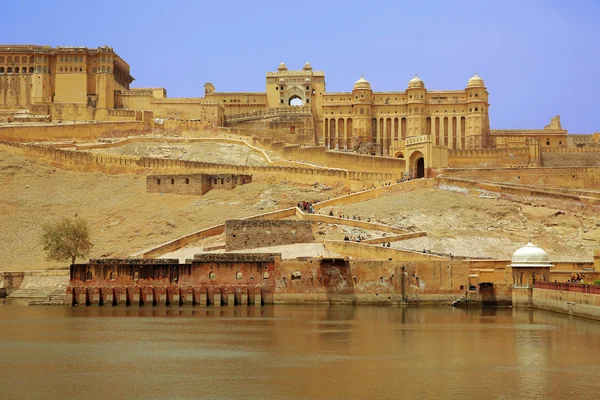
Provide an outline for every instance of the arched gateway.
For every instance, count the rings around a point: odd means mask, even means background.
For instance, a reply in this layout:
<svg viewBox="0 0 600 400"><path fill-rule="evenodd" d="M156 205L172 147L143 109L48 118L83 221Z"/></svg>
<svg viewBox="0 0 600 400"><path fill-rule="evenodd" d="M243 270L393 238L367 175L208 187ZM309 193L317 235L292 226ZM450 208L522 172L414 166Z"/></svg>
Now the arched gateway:
<svg viewBox="0 0 600 400"><path fill-rule="evenodd" d="M425 168L424 155L419 151L414 151L410 156L409 163L410 173L413 178L425 178Z"/></svg>

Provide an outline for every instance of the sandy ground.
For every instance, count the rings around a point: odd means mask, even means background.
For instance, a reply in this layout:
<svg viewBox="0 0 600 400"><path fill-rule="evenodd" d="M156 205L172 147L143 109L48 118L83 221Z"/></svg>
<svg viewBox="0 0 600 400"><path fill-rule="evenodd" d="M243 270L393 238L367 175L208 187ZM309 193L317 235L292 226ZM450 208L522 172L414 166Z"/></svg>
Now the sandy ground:
<svg viewBox="0 0 600 400"><path fill-rule="evenodd" d="M387 196L351 205L334 207L334 212L349 215L360 215L363 220L370 216L372 220L410 230L426 230L429 236L393 243L393 247L410 249L420 251L427 249L433 252L473 257L509 258L516 249L530 241L544 248L550 255L553 260L591 260L593 248L600 247L600 214L592 212L573 212L544 207L538 207L494 199L471 197L435 189L426 189L421 191ZM328 207L319 211L324 214L330 212Z"/></svg>
<svg viewBox="0 0 600 400"><path fill-rule="evenodd" d="M176 160L197 161L238 165L259 166L268 166L266 160L257 152L244 145L216 143L215 142L174 143L144 142L142 143L131 143L118 147L89 150L94 153L117 154L125 155L151 157Z"/></svg>
<svg viewBox="0 0 600 400"><path fill-rule="evenodd" d="M123 257L197 230L222 223L228 219L253 215L293 206L300 200L315 200L329 198L348 193L342 189L335 189L322 192L311 186L257 183L240 186L231 191L214 190L201 197L169 194L146 193L144 175L112 175L76 172L58 169L22 157L0 152L0 254L0 270L29 270L65 267L66 263L46 262L39 241L41 224L77 214L89 222L95 246L90 257Z"/></svg>

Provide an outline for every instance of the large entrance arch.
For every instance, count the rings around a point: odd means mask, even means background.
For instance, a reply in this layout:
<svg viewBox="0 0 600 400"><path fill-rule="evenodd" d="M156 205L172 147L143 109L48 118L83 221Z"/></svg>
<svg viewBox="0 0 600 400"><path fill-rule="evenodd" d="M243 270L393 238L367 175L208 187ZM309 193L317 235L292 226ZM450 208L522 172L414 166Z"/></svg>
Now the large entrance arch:
<svg viewBox="0 0 600 400"><path fill-rule="evenodd" d="M425 168L424 155L419 151L414 151L410 156L409 163L410 173L413 178L425 178Z"/></svg>
<svg viewBox="0 0 600 400"><path fill-rule="evenodd" d="M288 100L288 105L291 106L301 106L303 105L303 101L301 97L297 95L292 95Z"/></svg>

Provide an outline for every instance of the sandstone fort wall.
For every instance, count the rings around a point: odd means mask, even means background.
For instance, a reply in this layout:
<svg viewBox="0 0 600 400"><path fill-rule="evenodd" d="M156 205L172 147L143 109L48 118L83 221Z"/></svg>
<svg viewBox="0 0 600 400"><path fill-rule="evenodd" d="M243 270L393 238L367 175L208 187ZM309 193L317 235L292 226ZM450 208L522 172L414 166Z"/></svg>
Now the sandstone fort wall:
<svg viewBox="0 0 600 400"><path fill-rule="evenodd" d="M584 189L598 190L600 186L600 167L575 167L563 168L544 167L540 168L508 168L486 169L447 169L435 171L445 177L451 177L484 180L486 181L516 184L531 185L545 187Z"/></svg>
<svg viewBox="0 0 600 400"><path fill-rule="evenodd" d="M586 147L576 148L543 148L541 153L542 165L545 167L562 167L595 166L600 167L600 147Z"/></svg>
<svg viewBox="0 0 600 400"><path fill-rule="evenodd" d="M147 192L158 193L169 193L187 195L202 195L212 189L221 189L232 190L238 185L248 184L252 182L252 177L248 175L218 174L220 175L194 174L174 174L170 175L148 175L146 181Z"/></svg>
<svg viewBox="0 0 600 400"><path fill-rule="evenodd" d="M448 178L440 176L436 178L438 184L438 188L444 190L469 195L480 196L480 195L524 203L527 204L542 204L548 207L560 209L567 209L573 211L578 211L587 206L594 208L600 209L600 192L589 192L573 190L545 189L540 187L511 184L505 184L490 182L485 182L469 179Z"/></svg>
<svg viewBox="0 0 600 400"><path fill-rule="evenodd" d="M162 171L173 173L241 174L253 176L253 180L275 183L285 180L291 182L310 185L319 182L332 186L343 185L351 190L360 190L375 185L380 185L397 180L400 176L390 173L368 172L326 169L304 168L281 166L272 167L244 166L177 160L169 160L146 157L141 157L118 155L96 154L31 145L25 145L3 141L0 146L5 151L32 157L48 162L55 166L78 171L96 171L106 173L132 173L155 174Z"/></svg>
<svg viewBox="0 0 600 400"><path fill-rule="evenodd" d="M314 241L312 229L313 224L309 221L281 220L230 220L225 222L225 247L226 251L299 243L310 243Z"/></svg>
<svg viewBox="0 0 600 400"><path fill-rule="evenodd" d="M495 149L459 150L450 150L448 156L448 167L453 168L493 168L504 167L512 165L523 165L530 164L530 152L528 147L521 147L517 148Z"/></svg>
<svg viewBox="0 0 600 400"><path fill-rule="evenodd" d="M57 125L34 125L6 126L0 127L0 140L20 142L25 142L48 141L70 139L76 140L93 139L104 137L124 136L140 134L148 130L148 126L144 122L138 121L133 122L108 122L89 124L85 123Z"/></svg>

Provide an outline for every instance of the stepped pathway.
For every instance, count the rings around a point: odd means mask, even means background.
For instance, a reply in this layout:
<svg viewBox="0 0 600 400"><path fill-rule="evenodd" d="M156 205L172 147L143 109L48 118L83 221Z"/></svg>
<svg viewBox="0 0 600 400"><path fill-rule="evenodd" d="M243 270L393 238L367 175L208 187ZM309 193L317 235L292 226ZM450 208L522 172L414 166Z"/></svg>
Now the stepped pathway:
<svg viewBox="0 0 600 400"><path fill-rule="evenodd" d="M66 301L66 287L69 282L69 271L61 270L55 271L30 271L26 272L23 280L19 288L9 295L8 298L27 299L35 300L35 304L42 302L45 304L64 304Z"/></svg>

